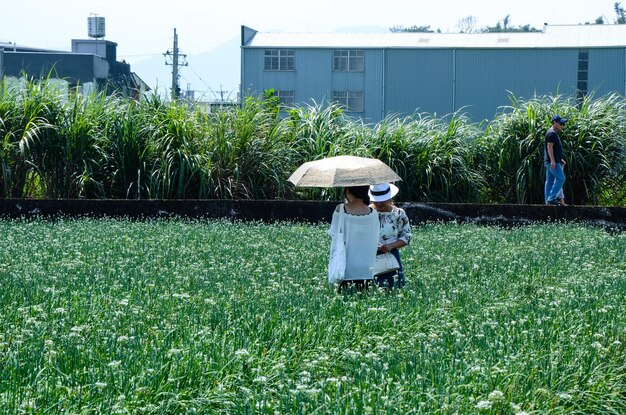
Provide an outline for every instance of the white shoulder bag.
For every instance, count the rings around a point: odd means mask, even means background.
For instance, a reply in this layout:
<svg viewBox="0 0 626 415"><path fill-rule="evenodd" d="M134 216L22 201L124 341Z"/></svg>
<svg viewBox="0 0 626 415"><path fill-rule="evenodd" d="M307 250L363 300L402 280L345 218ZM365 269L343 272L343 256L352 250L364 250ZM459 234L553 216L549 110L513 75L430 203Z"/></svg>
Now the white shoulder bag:
<svg viewBox="0 0 626 415"><path fill-rule="evenodd" d="M398 270L400 268L399 263L395 256L389 252L377 255L374 265L373 274L374 276L385 273Z"/></svg>
<svg viewBox="0 0 626 415"><path fill-rule="evenodd" d="M328 267L328 278L329 286L333 287L342 282L345 276L346 260L345 238L344 229L344 218L345 212L344 205L341 203L339 211L339 220L337 233L332 238L330 252L330 257Z"/></svg>

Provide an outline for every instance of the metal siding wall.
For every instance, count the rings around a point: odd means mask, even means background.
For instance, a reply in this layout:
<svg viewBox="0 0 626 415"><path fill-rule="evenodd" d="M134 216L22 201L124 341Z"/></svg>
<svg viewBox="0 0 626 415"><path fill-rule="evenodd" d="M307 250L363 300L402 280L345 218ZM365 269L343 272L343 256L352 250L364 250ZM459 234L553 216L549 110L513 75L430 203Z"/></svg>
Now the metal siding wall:
<svg viewBox="0 0 626 415"><path fill-rule="evenodd" d="M541 49L536 51L539 73L536 84L537 95L566 95L575 97L577 86L578 54L578 49Z"/></svg>
<svg viewBox="0 0 626 415"><path fill-rule="evenodd" d="M389 49L386 53L386 88L385 97L387 114L394 114L402 116L412 115L418 112L425 112L442 116L448 114L453 111L453 55L451 50L413 49Z"/></svg>
<svg viewBox="0 0 626 415"><path fill-rule="evenodd" d="M242 69L241 92L243 96L256 96L261 94L266 87L262 83L264 49L256 49L244 48L242 55Z"/></svg>
<svg viewBox="0 0 626 415"><path fill-rule="evenodd" d="M331 63L332 52L319 49L295 49L295 71L264 71L264 57L265 49L244 48L242 67L242 88L245 95L251 95L255 96L262 95L263 91L272 88L279 90L294 91L296 103L304 104L321 103L329 96L332 89L331 72L332 68Z"/></svg>
<svg viewBox="0 0 626 415"><path fill-rule="evenodd" d="M262 96L264 91L270 89L290 91L295 91L299 61L299 56L296 52L296 59L295 63L296 67L296 71L264 71L264 59L265 49L249 49L245 48L243 53L242 76L242 92L244 96Z"/></svg>
<svg viewBox="0 0 626 415"><path fill-rule="evenodd" d="M617 48L613 49L589 49L588 89L588 92L593 94L593 96L597 97L608 94L615 93L622 95L626 94L625 87L626 77L625 58L626 50L622 48Z"/></svg>
<svg viewBox="0 0 626 415"><path fill-rule="evenodd" d="M295 87L295 102L302 103L311 105L316 104L321 104L326 101L331 97L332 83L331 72L332 74L332 52L325 49L296 49L296 67L297 81Z"/></svg>
<svg viewBox="0 0 626 415"><path fill-rule="evenodd" d="M383 96L384 56L386 52L380 49L370 49L365 51L364 93L364 101L365 109L362 120L366 123L375 123L379 121L384 117L383 110Z"/></svg>
<svg viewBox="0 0 626 415"><path fill-rule="evenodd" d="M511 105L511 94L516 98L530 99L535 96L563 94L574 96L576 87L577 50L501 49L465 49L456 51L457 61L457 90L456 109L468 115L474 121L480 121L484 119L493 119L502 108Z"/></svg>
<svg viewBox="0 0 626 415"><path fill-rule="evenodd" d="M365 50L365 72L333 72L333 51L339 49L303 49L296 52L297 81L296 90L296 102L312 104L314 102L319 104L327 102L332 98L332 91L342 91L347 90L364 92L364 113L354 113L366 122L377 121L381 118L381 72L382 64L381 57L383 53L379 50Z"/></svg>
<svg viewBox="0 0 626 415"><path fill-rule="evenodd" d="M503 106L511 105L510 94L517 98L530 99L536 96L560 94L575 97L577 81L578 49L365 49L365 72L341 73L332 71L333 49L296 49L296 70L292 72L267 72L263 71L264 49L243 49L242 68L242 92L250 88L257 94L268 88L294 90L296 103L323 103L331 97L333 90L364 90L365 111L360 115L365 122L377 122L389 114L403 116L421 112L443 116L460 109L474 121L494 118ZM593 49L589 48L589 91L595 90L595 97L615 91L623 95L626 82L626 51L622 48ZM456 62L456 73L452 72Z"/></svg>
<svg viewBox="0 0 626 415"><path fill-rule="evenodd" d="M534 93L533 85L536 85L539 74L539 64L531 51L523 50L518 51L504 50L457 50L457 109L471 116L472 120L477 121L494 117L499 107L510 104L510 92L517 97L531 97Z"/></svg>
<svg viewBox="0 0 626 415"><path fill-rule="evenodd" d="M71 83L81 82L79 83L93 82L95 76L94 72L95 66L94 55L63 53L22 53L18 52L10 53L4 53L4 68L6 76L12 76L21 77L24 71L28 76L46 78L50 75L53 78L62 78ZM108 65L103 58L95 58L100 62L104 61L108 73ZM102 72L102 68L98 69Z"/></svg>
<svg viewBox="0 0 626 415"><path fill-rule="evenodd" d="M353 113L367 122L376 122L381 119L382 109L382 50L365 50L365 72L333 72L333 49L296 49L295 62L296 70L292 72L268 71L263 71L264 59L264 49L253 49L243 48L242 87L244 95L260 95L265 90L271 88L283 90L293 90L295 94L295 102L301 104L320 104L327 103L332 97L332 90L364 91L364 113Z"/></svg>

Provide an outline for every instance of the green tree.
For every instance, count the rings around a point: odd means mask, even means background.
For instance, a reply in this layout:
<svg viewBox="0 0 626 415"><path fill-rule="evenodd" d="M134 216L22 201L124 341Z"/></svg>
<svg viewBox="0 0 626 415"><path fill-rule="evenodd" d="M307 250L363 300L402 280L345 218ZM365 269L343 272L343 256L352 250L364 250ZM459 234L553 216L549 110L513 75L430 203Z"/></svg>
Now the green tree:
<svg viewBox="0 0 626 415"><path fill-rule="evenodd" d="M510 15L507 15L502 21L497 22L495 26L488 26L482 29L481 32L486 33L491 33L514 32L539 32L540 30L533 27L529 24L516 26L510 26Z"/></svg>
<svg viewBox="0 0 626 415"><path fill-rule="evenodd" d="M618 24L626 24L626 11L621 5L621 3L617 2L615 3L614 4L614 9L617 17L616 18L615 23Z"/></svg>
<svg viewBox="0 0 626 415"><path fill-rule="evenodd" d="M406 28L403 26L394 26L389 29L391 32L396 33L402 32L429 33L434 33L435 31L431 29L431 26L420 26L414 25ZM437 32L440 33L440 29L437 29Z"/></svg>

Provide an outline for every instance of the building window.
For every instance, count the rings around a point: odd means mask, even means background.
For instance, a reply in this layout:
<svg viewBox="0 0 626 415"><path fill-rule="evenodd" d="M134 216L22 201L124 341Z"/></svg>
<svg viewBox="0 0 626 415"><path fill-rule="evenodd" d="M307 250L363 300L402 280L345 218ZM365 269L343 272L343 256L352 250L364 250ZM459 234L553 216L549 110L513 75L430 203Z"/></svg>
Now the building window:
<svg viewBox="0 0 626 415"><path fill-rule="evenodd" d="M588 92L588 74L589 58L589 54L587 49L580 49L578 55L578 61L577 84L577 97L580 101Z"/></svg>
<svg viewBox="0 0 626 415"><path fill-rule="evenodd" d="M348 112L364 112L364 100L363 91L333 91L332 96L333 101L344 107Z"/></svg>
<svg viewBox="0 0 626 415"><path fill-rule="evenodd" d="M333 52L333 70L340 72L360 72L364 71L364 50L337 50Z"/></svg>
<svg viewBox="0 0 626 415"><path fill-rule="evenodd" d="M264 70L269 71L291 71L295 70L295 54L294 50L278 49L269 49L265 50L264 65Z"/></svg>
<svg viewBox="0 0 626 415"><path fill-rule="evenodd" d="M294 91L290 91L278 90L277 92L276 90L276 95L279 99L282 106L293 106L295 103L295 98Z"/></svg>

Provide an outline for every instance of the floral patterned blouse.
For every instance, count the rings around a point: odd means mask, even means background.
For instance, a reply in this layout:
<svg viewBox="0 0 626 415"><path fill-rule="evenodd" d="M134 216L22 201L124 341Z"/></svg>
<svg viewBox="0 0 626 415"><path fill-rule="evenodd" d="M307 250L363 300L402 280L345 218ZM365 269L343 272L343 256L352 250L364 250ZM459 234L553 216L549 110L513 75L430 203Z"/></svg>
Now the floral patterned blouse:
<svg viewBox="0 0 626 415"><path fill-rule="evenodd" d="M380 225L379 242L381 244L391 243L397 240L402 240L408 245L412 237L411 227L406 213L403 209L393 206L391 212L378 212Z"/></svg>

